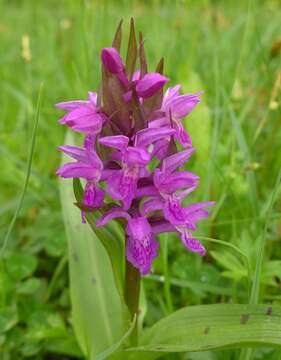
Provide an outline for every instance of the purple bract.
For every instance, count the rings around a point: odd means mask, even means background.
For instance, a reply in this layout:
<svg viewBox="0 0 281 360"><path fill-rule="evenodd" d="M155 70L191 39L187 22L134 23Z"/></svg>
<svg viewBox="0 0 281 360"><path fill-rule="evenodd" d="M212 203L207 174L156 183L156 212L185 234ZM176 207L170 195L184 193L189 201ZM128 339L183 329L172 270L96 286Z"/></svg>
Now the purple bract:
<svg viewBox="0 0 281 360"><path fill-rule="evenodd" d="M182 121L200 101L200 93L180 95L180 84L170 88L163 95L163 88L169 79L162 75L160 70L151 73L147 72L142 53L140 61L141 70L129 72L116 48L104 48L101 53L102 69L102 86L99 95L89 91L88 100L81 100L58 103L57 107L67 112L59 122L77 132L83 133L85 137L83 147L69 146L62 146L58 149L76 161L65 164L57 170L57 175L66 178L84 178L85 185L82 208L82 221L86 222L86 212L91 216L91 212L96 211L101 214L95 226L103 226L109 221L116 218L123 218L126 222L126 256L128 261L144 275L150 272L153 259L157 256L159 244L155 236L160 233L175 232L179 234L184 245L188 250L204 255L206 251L202 244L193 237L192 233L196 228L196 222L209 216L206 208L215 202L193 203L183 207L182 202L198 185L199 177L185 169L187 162L194 151L190 137L184 128Z"/></svg>

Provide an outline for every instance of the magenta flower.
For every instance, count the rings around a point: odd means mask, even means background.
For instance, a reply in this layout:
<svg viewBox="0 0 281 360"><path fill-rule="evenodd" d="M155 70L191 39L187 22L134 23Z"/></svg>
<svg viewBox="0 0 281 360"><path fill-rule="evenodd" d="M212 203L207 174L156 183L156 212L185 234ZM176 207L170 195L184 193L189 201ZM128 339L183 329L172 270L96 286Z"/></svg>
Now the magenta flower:
<svg viewBox="0 0 281 360"><path fill-rule="evenodd" d="M86 134L99 134L102 128L103 124L107 119L104 113L100 112L99 108L96 106L97 94L89 91L89 100L84 101L80 100L77 101L63 102L56 105L59 108L69 112L61 119L59 121L60 124L68 126L75 131L80 132Z"/></svg>
<svg viewBox="0 0 281 360"><path fill-rule="evenodd" d="M159 247L159 243L155 239L155 235L151 226L147 218L142 216L131 217L128 213L120 208L115 207L117 208L113 208L99 219L96 224L98 227L103 226L109 221L115 218L125 218L127 221L126 231L127 235L126 248L126 256L129 261L137 268L138 268L141 274L144 275L150 272L151 267L153 259L157 256L157 251Z"/></svg>
<svg viewBox="0 0 281 360"><path fill-rule="evenodd" d="M184 128L182 121L200 101L200 93L180 95L180 85L169 88L163 96L163 88L169 79L161 74L161 65L156 72L148 73L144 55L140 55L140 70L136 70L134 61L126 61L126 67L117 49L113 48L104 48L101 53L102 70L102 84L98 100L96 93L90 92L87 100L82 100L59 103L57 107L67 112L59 122L77 132L82 133L85 137L83 147L69 146L62 146L58 149L75 160L60 167L57 171L57 175L67 178L84 178L85 184L82 211L82 222L86 221L85 214L97 211L102 214L96 222L97 227L104 226L110 221L117 218L126 219L126 259L144 275L150 272L153 260L157 255L159 246L157 235L164 232L174 232L178 233L184 246L190 251L204 255L206 250L193 235L199 221L208 217L207 207L214 205L213 201L193 203L183 207L183 202L198 187L199 177L186 169L186 164L194 152L190 137ZM181 145L186 149L178 151L177 144Z"/></svg>
<svg viewBox="0 0 281 360"><path fill-rule="evenodd" d="M56 174L62 177L67 178L82 178L87 181L85 187L83 201L83 205L90 209L94 209L98 208L102 206L105 194L103 190L99 188L98 184L101 177L103 168L103 164L97 154L93 149L81 148L73 146L62 146L58 149L63 152L77 161L65 164L57 170ZM85 222L85 213L86 212L82 211L82 221ZM89 139L90 138L86 137L85 142L88 146Z"/></svg>
<svg viewBox="0 0 281 360"><path fill-rule="evenodd" d="M149 126L158 128L162 126L166 126L171 123L176 130L175 137L183 147L188 148L192 146L192 142L190 137L184 128L182 124L182 119L187 116L200 101L199 97L201 93L180 95L179 93L180 89L180 85L177 85L172 88L169 88L166 92L163 99L159 117L153 121L150 122Z"/></svg>

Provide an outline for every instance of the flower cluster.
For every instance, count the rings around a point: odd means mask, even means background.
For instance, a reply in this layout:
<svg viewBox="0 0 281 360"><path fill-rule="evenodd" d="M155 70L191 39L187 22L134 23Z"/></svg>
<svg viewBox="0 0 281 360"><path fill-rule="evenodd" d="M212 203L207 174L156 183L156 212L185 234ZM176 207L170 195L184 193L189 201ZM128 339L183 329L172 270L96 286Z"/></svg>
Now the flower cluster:
<svg viewBox="0 0 281 360"><path fill-rule="evenodd" d="M183 207L182 202L198 185L199 177L183 168L194 151L191 140L182 123L182 119L187 116L200 101L200 93L180 95L180 85L169 88L163 96L163 87L169 80L159 72L148 73L143 65L141 70L130 73L126 68L117 50L113 47L103 49L101 53L102 69L102 85L100 94L89 92L87 100L70 101L57 104L58 108L66 111L65 115L59 122L77 132L84 134L84 147L62 146L58 149L76 160L65 164L57 170L57 175L66 178L82 178L86 182L83 199L82 222L86 221L85 212L99 211L101 215L96 223L97 228L116 218L124 218L126 222L126 258L143 275L150 271L152 262L157 255L159 244L155 237L158 233L169 232L178 232L186 249L204 256L205 250L201 243L191 235L198 221L209 216L206 207L213 205L213 202L200 202Z"/></svg>

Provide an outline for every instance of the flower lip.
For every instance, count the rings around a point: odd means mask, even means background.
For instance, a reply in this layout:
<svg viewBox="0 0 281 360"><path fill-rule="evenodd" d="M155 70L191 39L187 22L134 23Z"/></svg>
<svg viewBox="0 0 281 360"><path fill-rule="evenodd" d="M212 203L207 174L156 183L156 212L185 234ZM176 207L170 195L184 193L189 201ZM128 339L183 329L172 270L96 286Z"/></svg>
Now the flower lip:
<svg viewBox="0 0 281 360"><path fill-rule="evenodd" d="M146 165L150 162L151 158L151 156L148 152L148 151L142 148L132 147L128 147L125 151L123 155L123 162L133 165Z"/></svg>
<svg viewBox="0 0 281 360"><path fill-rule="evenodd" d="M126 244L126 254L127 258L131 263L134 267L138 268L141 274L144 275L150 272L153 259L157 256L157 251L159 247L159 243L155 240L154 236L153 231L148 221L145 217L130 218L127 225L126 230L128 236Z"/></svg>

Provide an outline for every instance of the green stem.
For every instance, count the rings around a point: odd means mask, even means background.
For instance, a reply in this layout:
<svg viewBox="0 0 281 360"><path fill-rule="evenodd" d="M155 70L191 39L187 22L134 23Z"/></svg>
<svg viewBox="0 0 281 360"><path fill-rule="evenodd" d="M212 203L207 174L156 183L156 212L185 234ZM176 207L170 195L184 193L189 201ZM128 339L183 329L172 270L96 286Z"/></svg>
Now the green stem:
<svg viewBox="0 0 281 360"><path fill-rule="evenodd" d="M168 313L172 313L173 311L173 306L170 289L170 281L168 265L168 234L165 234L163 238L162 245L162 254L164 273L164 291Z"/></svg>
<svg viewBox="0 0 281 360"><path fill-rule="evenodd" d="M136 316L135 326L130 337L132 347L133 346L137 345L138 339L138 317L139 307L140 285L140 274L138 270L134 267L126 259L126 268L125 291L125 300L131 315L132 322L135 316Z"/></svg>

